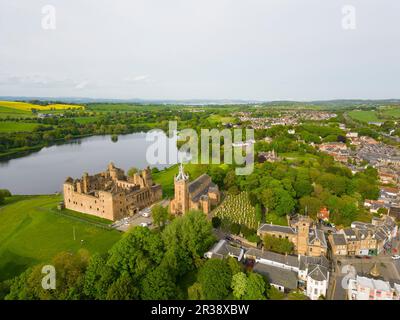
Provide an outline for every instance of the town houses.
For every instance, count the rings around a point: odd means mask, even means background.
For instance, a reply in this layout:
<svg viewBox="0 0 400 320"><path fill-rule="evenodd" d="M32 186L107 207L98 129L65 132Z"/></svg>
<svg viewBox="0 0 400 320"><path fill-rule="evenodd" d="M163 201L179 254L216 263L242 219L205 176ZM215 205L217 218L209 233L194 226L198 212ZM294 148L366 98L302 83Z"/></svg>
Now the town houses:
<svg viewBox="0 0 400 320"><path fill-rule="evenodd" d="M358 221L352 223L350 228L347 228L340 230L336 233L331 234L327 237L329 242L334 256L365 256L378 255L384 251L386 247L397 235L398 231L398 227L395 221L395 219L387 215L386 215L381 218L373 218L371 223L357 222Z"/></svg>
<svg viewBox="0 0 400 320"><path fill-rule="evenodd" d="M239 262L250 262L254 272L259 273L267 278L271 285L282 292L287 292L298 289L304 292L304 294L313 300L317 300L322 297L326 297L329 282L330 270L330 264L327 258L323 256L317 257L313 257L301 255L285 255L263 250L264 249L250 248L251 249L236 248L231 245L225 240L220 240L205 254L205 258L223 259L228 256L236 258Z"/></svg>

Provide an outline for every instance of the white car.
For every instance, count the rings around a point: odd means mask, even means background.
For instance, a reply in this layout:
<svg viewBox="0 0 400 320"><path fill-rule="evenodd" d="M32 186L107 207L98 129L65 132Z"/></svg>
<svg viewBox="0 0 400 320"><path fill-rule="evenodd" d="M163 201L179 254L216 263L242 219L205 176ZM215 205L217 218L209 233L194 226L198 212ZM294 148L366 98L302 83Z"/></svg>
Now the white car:
<svg viewBox="0 0 400 320"><path fill-rule="evenodd" d="M142 215L143 217L147 217L146 218L150 216L150 213L148 212L143 212Z"/></svg>
<svg viewBox="0 0 400 320"><path fill-rule="evenodd" d="M393 255L392 258L394 260L399 260L400 259L400 255Z"/></svg>
<svg viewBox="0 0 400 320"><path fill-rule="evenodd" d="M148 223L144 222L139 224L141 225L139 226L143 227L147 227L150 225Z"/></svg>

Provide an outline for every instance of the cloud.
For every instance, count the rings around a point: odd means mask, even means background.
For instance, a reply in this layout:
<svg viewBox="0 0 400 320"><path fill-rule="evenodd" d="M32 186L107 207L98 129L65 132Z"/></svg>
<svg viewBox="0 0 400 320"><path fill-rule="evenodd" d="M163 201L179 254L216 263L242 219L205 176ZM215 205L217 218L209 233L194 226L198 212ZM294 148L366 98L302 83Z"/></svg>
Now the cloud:
<svg viewBox="0 0 400 320"><path fill-rule="evenodd" d="M82 89L86 87L87 87L87 86L89 83L89 81L85 80L79 83L74 87L77 89Z"/></svg>
<svg viewBox="0 0 400 320"><path fill-rule="evenodd" d="M49 75L32 73L33 74L18 75L0 74L0 86L18 86L28 88L70 88L81 89L86 88L90 81L85 80L75 80L70 78L60 77L59 78L50 76Z"/></svg>
<svg viewBox="0 0 400 320"><path fill-rule="evenodd" d="M149 82L150 80L150 76L148 75L140 75L138 76L129 76L124 78L123 80L127 82Z"/></svg>

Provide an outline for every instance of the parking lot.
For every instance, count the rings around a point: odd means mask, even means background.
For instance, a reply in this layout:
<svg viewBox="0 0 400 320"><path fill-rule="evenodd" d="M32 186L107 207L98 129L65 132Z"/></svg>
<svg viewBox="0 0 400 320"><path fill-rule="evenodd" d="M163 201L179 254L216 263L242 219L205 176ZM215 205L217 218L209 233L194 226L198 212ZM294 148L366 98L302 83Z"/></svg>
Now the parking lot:
<svg viewBox="0 0 400 320"><path fill-rule="evenodd" d="M138 213L130 217L126 217L120 220L113 223L112 227L120 231L126 232L126 231L132 227L137 226L145 226L151 229L155 227L153 223L153 220L151 216L151 209L155 204L151 206L143 209ZM164 206L164 207L169 205L169 201L168 200L164 200L156 204L158 204Z"/></svg>

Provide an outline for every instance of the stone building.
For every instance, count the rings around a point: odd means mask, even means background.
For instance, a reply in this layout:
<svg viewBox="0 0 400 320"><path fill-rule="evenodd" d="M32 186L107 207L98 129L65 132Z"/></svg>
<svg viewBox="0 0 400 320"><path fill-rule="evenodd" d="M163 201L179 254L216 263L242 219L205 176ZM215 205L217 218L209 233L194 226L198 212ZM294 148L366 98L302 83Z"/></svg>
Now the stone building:
<svg viewBox="0 0 400 320"><path fill-rule="evenodd" d="M390 242L393 239L397 237L398 229L395 219L387 215L385 215L380 218L373 218L371 223L359 222L353 222L350 228L343 229L336 233L332 234L328 237L332 250L333 255L340 256L368 256L372 256L380 254Z"/></svg>
<svg viewBox="0 0 400 320"><path fill-rule="evenodd" d="M327 251L327 244L325 236L322 230L317 229L310 218L300 216L296 222L291 226L281 226L269 224L262 224L258 230L257 234L262 238L267 234L276 238L287 239L294 244L295 250L297 254L317 257L322 255L326 255Z"/></svg>
<svg viewBox="0 0 400 320"><path fill-rule="evenodd" d="M179 174L175 177L174 184L175 197L170 203L170 211L172 214L179 215L184 214L191 210L199 210L207 214L211 211L212 207L217 205L220 200L220 192L218 186L212 182L211 178L206 173L189 183L189 176L185 174L182 163L179 168Z"/></svg>
<svg viewBox="0 0 400 320"><path fill-rule="evenodd" d="M149 168L137 173L132 177L127 177L123 171L110 163L106 171L91 176L85 173L81 179L74 180L70 177L66 179L63 187L65 208L84 213L115 221L120 219L126 216L133 215L142 209L162 199L162 191L161 186L154 183L152 179L151 172Z"/></svg>

